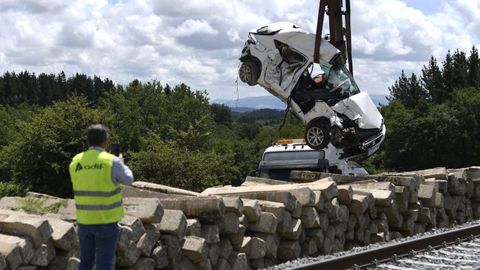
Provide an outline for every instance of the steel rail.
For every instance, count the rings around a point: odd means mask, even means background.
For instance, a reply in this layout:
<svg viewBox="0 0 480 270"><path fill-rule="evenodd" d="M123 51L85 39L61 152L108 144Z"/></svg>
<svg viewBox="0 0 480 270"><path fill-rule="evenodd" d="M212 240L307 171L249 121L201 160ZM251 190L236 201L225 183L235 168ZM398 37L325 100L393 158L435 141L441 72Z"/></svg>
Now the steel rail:
<svg viewBox="0 0 480 270"><path fill-rule="evenodd" d="M445 245L445 243L450 244L457 242L459 239L463 240L473 235L475 236L480 235L480 224L478 224L437 234L410 240L403 241L399 243L389 244L387 242L386 246L372 249L342 256L313 263L306 264L301 266L291 268L291 269L304 270L315 269L326 270L333 269L331 270L348 269L358 267L363 267L374 264L376 262L382 262L390 260L392 257L408 255L411 251L422 251L432 247L436 248Z"/></svg>

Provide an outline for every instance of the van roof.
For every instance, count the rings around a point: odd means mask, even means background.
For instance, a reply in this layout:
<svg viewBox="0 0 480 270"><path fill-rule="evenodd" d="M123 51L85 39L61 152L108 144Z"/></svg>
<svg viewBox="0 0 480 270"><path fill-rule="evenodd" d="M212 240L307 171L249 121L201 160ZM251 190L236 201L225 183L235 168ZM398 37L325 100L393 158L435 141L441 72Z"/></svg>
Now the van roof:
<svg viewBox="0 0 480 270"><path fill-rule="evenodd" d="M265 153L269 152L273 152L292 151L310 151L314 150L311 148L306 144L300 144L294 143L296 144L275 144L269 147L265 150Z"/></svg>
<svg viewBox="0 0 480 270"><path fill-rule="evenodd" d="M264 152L262 156L262 161L265 154L269 153L278 152L304 151L316 151L311 148L305 143L303 139L293 139L293 144L291 139L287 139L285 140L278 140L274 142L272 146L268 147ZM346 160L339 159L339 157L343 151L334 147L330 142L327 147L323 149L317 151L323 151L324 153L325 159L329 160L330 164L346 163Z"/></svg>

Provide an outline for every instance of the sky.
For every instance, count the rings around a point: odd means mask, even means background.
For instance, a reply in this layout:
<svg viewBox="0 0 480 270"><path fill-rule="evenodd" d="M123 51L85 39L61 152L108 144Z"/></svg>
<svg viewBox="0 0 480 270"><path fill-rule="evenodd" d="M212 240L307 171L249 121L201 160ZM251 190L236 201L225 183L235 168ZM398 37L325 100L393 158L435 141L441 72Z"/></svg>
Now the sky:
<svg viewBox="0 0 480 270"><path fill-rule="evenodd" d="M157 0L0 0L0 74L9 71L19 72L25 70L37 73L58 73L64 70L67 75L81 73L109 78L123 86L136 78L144 82L154 80L172 85L184 83L196 90L207 90L210 99L231 99L254 96L265 96L269 93L259 86L251 87L241 82L236 83L240 52L250 30L276 21L290 21L311 32L315 31L319 0L311 0ZM413 72L418 74L432 55L442 62L448 50L459 49L469 53L472 46L480 44L480 0L352 0L352 37L355 78L361 89L365 90L370 94L388 94L388 90L403 70L409 74Z"/></svg>

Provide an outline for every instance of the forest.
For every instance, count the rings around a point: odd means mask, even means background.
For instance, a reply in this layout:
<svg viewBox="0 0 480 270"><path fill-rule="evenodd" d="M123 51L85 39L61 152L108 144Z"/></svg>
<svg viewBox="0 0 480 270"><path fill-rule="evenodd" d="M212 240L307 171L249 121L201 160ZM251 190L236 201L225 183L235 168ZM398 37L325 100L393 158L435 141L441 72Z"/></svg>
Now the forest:
<svg viewBox="0 0 480 270"><path fill-rule="evenodd" d="M263 152L274 140L284 138L302 138L304 126L289 112L282 127L285 113L267 109L243 113L233 113L226 105L211 104L206 90L195 90L184 84L174 86L164 85L156 81L142 82L135 80L126 85L119 85L106 78L76 74L68 77L62 72L55 74L39 74L23 71L19 73L7 72L0 76L0 196L19 195L31 190L69 198L72 194L67 166L74 155L86 149L86 128L93 123L102 123L110 129L110 142L120 144L128 164L132 169L136 179L198 191L210 186L222 184L238 184L248 175L254 173ZM449 54L439 63L433 56L419 74L402 74L390 89L389 103L380 106L387 128L387 135L380 151L361 163L372 173L383 171L413 170L438 166L453 168L480 164L480 62L477 50L474 46L468 54L458 50Z"/></svg>

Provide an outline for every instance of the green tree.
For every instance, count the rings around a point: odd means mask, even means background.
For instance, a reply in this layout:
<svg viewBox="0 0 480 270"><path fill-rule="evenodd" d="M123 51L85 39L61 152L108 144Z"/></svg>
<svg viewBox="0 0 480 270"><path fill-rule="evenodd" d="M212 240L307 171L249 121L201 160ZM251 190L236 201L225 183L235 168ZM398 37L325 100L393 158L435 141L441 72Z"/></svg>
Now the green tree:
<svg viewBox="0 0 480 270"><path fill-rule="evenodd" d="M410 137L411 139L410 126L414 118L412 110L407 109L400 101L394 100L387 106L382 108L381 112L384 117L387 132L383 144L381 148L384 153L384 163L382 167L389 169L400 169L407 168L412 165L411 157L409 151L411 148L411 144Z"/></svg>
<svg viewBox="0 0 480 270"><path fill-rule="evenodd" d="M480 145L477 140L480 135L480 92L478 88L479 57L477 49L473 47L468 60L465 53L458 50L452 55L448 52L442 64L442 69L437 66L436 59L432 57L428 65L422 69L422 84L431 98L431 103L420 102L414 107L408 97L411 84L411 78L407 78L403 72L398 80L392 87L392 102L381 109L387 128L387 135L380 151L366 164L376 168L383 167L390 170L411 170L439 166L445 166L450 168L471 166L477 162L480 157Z"/></svg>
<svg viewBox="0 0 480 270"><path fill-rule="evenodd" d="M468 86L468 63L467 58L465 52L461 51L457 49L453 55L453 72L454 70L452 82L454 90L455 89L462 89Z"/></svg>
<svg viewBox="0 0 480 270"><path fill-rule="evenodd" d="M444 91L442 77L442 73L439 67L435 58L431 56L428 66L424 66L422 70L422 74L421 78L422 84L428 93L430 100L435 103L441 103L442 99L442 94Z"/></svg>
<svg viewBox="0 0 480 270"><path fill-rule="evenodd" d="M26 186L32 186L35 191L64 196L71 196L71 185L69 180L68 167L72 157L76 154L86 149L86 128L93 123L103 123L108 126L110 119L110 114L105 110L89 108L86 98L78 97L73 97L64 102L57 102L33 116L31 121L26 121L19 123L18 135L5 147L0 152L0 170L9 171L9 179Z"/></svg>
<svg viewBox="0 0 480 270"><path fill-rule="evenodd" d="M4 197L5 196L24 196L25 194L31 187L25 186L23 186L17 183L9 181L0 181L0 198Z"/></svg>
<svg viewBox="0 0 480 270"><path fill-rule="evenodd" d="M174 141L165 141L155 134L149 134L143 141L142 150L131 153L131 160L129 164L135 173L136 179L151 182L182 188L195 191L200 191L208 187L226 182L228 173L226 170L229 168L229 160L222 157L213 152L190 151L179 146Z"/></svg>
<svg viewBox="0 0 480 270"><path fill-rule="evenodd" d="M413 108L417 106L422 100L426 100L427 96L427 92L422 86L416 75L412 73L411 77L409 78L406 77L404 71L402 71L401 75L397 81L395 82L393 86L389 88L390 94L389 101L397 100L401 102L408 108Z"/></svg>
<svg viewBox="0 0 480 270"><path fill-rule="evenodd" d="M211 107L211 111L214 121L219 124L227 126L231 126L232 122L232 113L229 107L223 104L212 104Z"/></svg>
<svg viewBox="0 0 480 270"><path fill-rule="evenodd" d="M33 115L39 111L36 107L23 104L15 107L7 106L0 106L0 147L7 145L19 136L18 133L20 128L18 127L17 123L24 121L30 121Z"/></svg>
<svg viewBox="0 0 480 270"><path fill-rule="evenodd" d="M450 99L450 96L453 91L454 87L454 82L455 72L453 63L453 59L449 50L444 61L443 62L443 68L442 72L443 82L443 88L442 88L444 91L438 93L438 103L442 103L445 102Z"/></svg>
<svg viewBox="0 0 480 270"><path fill-rule="evenodd" d="M150 132L157 134L164 140L176 140L180 145L192 150L204 149L208 145L214 126L214 120L211 113L211 109L205 92L193 91L187 86L183 84L177 86L167 95L163 87L158 81L143 83L136 79L127 86L125 91L118 90L108 93L99 103L114 114L112 128L118 135L118 139L121 144L125 145L124 149L135 151L140 150L140 140L143 134Z"/></svg>
<svg viewBox="0 0 480 270"><path fill-rule="evenodd" d="M0 188L0 194L18 194L28 189L60 196L71 196L71 188L68 173L68 165L72 157L86 148L85 129L90 124L99 122L107 125L111 132L111 142L120 143L131 163L136 178L148 181L158 181L165 184L197 190L216 184L227 183L239 184L247 174L255 170L264 150L272 141L283 138L303 138L304 125L291 113L287 114L285 127L278 131L284 113L272 110L261 110L245 114L233 114L228 107L220 105L210 105L206 91L195 91L185 84L164 87L157 81L142 83L136 79L126 86L115 86L110 80L78 74L68 78L65 73L36 75L25 71L19 74L6 72L0 79L0 180L9 182Z"/></svg>
<svg viewBox="0 0 480 270"><path fill-rule="evenodd" d="M450 129L453 134L451 135L452 141L456 142L455 149L452 150L452 156L460 162L457 167L464 166L469 166L473 164L477 164L480 157L480 145L477 140L480 136L480 91L475 88L472 87L458 90L453 93L452 100L449 105L452 109L452 113L460 124L457 126L452 126Z"/></svg>
<svg viewBox="0 0 480 270"><path fill-rule="evenodd" d="M474 88L480 89L480 61L478 51L478 49L474 46L473 45L470 55L468 59L468 80L469 86L476 87Z"/></svg>

